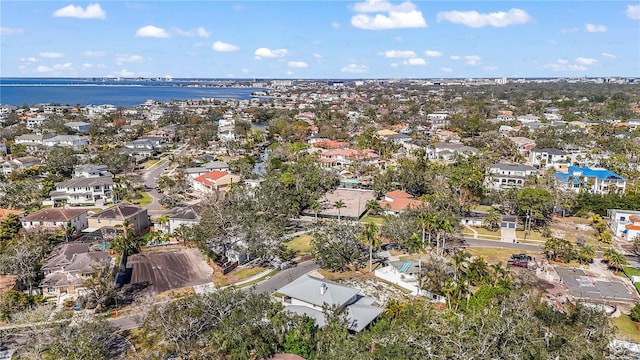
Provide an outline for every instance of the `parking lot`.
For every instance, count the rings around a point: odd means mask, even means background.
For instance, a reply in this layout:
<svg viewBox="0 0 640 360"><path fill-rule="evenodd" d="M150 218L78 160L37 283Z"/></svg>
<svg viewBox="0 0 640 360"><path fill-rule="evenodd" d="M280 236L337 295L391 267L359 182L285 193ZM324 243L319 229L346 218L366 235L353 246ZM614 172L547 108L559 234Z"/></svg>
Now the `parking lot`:
<svg viewBox="0 0 640 360"><path fill-rule="evenodd" d="M145 292L149 291L156 294L169 290L190 286L206 284L212 282L213 269L207 264L202 254L196 249L175 249L166 251L144 253L133 255L127 260L127 269L130 274L129 286L137 286L143 288Z"/></svg>

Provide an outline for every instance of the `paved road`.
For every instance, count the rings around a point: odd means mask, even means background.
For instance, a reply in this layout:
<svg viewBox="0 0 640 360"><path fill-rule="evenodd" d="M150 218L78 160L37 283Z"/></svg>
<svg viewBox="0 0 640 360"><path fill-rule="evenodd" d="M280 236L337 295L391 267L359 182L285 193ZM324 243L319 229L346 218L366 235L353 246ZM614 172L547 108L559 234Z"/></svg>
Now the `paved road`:
<svg viewBox="0 0 640 360"><path fill-rule="evenodd" d="M514 243L492 240L485 240L469 238L464 238L465 242L465 246L472 247L482 247L501 248L522 250L535 251L541 251L542 249L541 245L524 244L520 243Z"/></svg>
<svg viewBox="0 0 640 360"><path fill-rule="evenodd" d="M261 282L251 287L243 288L247 290L252 290L257 293L266 293L270 294L303 275L318 268L318 265L311 261L305 261L292 268L287 269L280 272L276 275L269 279Z"/></svg>

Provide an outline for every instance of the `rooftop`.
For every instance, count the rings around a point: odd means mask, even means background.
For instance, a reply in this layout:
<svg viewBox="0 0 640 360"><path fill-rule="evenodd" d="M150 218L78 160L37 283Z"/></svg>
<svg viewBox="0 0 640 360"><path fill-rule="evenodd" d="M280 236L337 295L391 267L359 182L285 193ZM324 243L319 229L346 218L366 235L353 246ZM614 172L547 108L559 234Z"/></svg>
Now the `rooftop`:
<svg viewBox="0 0 640 360"><path fill-rule="evenodd" d="M58 222L69 221L88 211L85 209L76 209L54 208L49 208L47 209L42 209L36 212L26 216L21 220L24 222Z"/></svg>

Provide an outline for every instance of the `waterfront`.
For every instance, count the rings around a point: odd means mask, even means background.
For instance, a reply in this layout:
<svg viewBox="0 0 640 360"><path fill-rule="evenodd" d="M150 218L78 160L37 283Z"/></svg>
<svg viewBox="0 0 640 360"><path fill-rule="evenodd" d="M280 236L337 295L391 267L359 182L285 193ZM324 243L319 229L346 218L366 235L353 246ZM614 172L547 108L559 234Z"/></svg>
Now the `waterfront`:
<svg viewBox="0 0 640 360"><path fill-rule="evenodd" d="M110 104L117 106L129 107L139 105L150 99L161 101L208 98L225 99L250 99L252 92L263 90L255 88L229 87L217 86L213 83L201 83L191 87L189 82L150 81L100 81L85 79L22 78L0 79L0 104L21 106L25 104L31 105L41 103L55 103L63 105L87 105Z"/></svg>

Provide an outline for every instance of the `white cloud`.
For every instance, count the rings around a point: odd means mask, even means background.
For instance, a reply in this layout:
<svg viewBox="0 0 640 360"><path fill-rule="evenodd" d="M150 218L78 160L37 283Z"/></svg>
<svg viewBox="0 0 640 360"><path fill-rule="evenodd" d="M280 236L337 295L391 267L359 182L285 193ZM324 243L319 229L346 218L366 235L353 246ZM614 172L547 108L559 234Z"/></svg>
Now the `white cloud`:
<svg viewBox="0 0 640 360"><path fill-rule="evenodd" d="M392 63L390 66L393 68L395 68L399 66L397 63Z"/></svg>
<svg viewBox="0 0 640 360"><path fill-rule="evenodd" d="M607 27L603 25L586 24L585 27L586 31L592 33L602 32L606 32L607 31Z"/></svg>
<svg viewBox="0 0 640 360"><path fill-rule="evenodd" d="M43 58L61 58L65 56L61 53L49 52L40 52L39 55Z"/></svg>
<svg viewBox="0 0 640 360"><path fill-rule="evenodd" d="M14 28L0 27L0 34L5 35L20 35L24 33L24 30L20 28Z"/></svg>
<svg viewBox="0 0 640 360"><path fill-rule="evenodd" d="M254 53L255 59L268 58L277 58L284 57L288 53L287 49L273 49L273 50L266 48L257 48Z"/></svg>
<svg viewBox="0 0 640 360"><path fill-rule="evenodd" d="M568 60L564 59L558 59L557 62L559 64L568 64Z"/></svg>
<svg viewBox="0 0 640 360"><path fill-rule="evenodd" d="M442 52L434 50L426 50L425 53L426 56L431 57L439 57L443 55Z"/></svg>
<svg viewBox="0 0 640 360"><path fill-rule="evenodd" d="M87 57L102 57L106 55L106 52L104 51L94 51L88 50L83 52L83 55Z"/></svg>
<svg viewBox="0 0 640 360"><path fill-rule="evenodd" d="M450 56L450 59L453 60L460 60L461 58L461 57L457 55L454 55Z"/></svg>
<svg viewBox="0 0 640 360"><path fill-rule="evenodd" d="M578 57L575 61L580 64L585 65L590 65L594 64L598 62L598 60L592 58Z"/></svg>
<svg viewBox="0 0 640 360"><path fill-rule="evenodd" d="M481 57L477 55L468 55L464 57L466 65L478 65L481 60Z"/></svg>
<svg viewBox="0 0 640 360"><path fill-rule="evenodd" d="M162 28L160 28L152 25L148 25L140 28L136 31L135 36L140 37L166 38L168 38L171 36Z"/></svg>
<svg viewBox="0 0 640 360"><path fill-rule="evenodd" d="M299 61L289 61L288 64L289 67L296 68L307 68L308 66L309 65L305 62Z"/></svg>
<svg viewBox="0 0 640 360"><path fill-rule="evenodd" d="M246 74L250 72L250 70L246 68L243 68L242 70L241 68L241 72L244 74Z"/></svg>
<svg viewBox="0 0 640 360"><path fill-rule="evenodd" d="M94 4L90 4L84 9L80 6L69 5L60 9L56 10L53 14L54 17L68 17L86 19L106 19L106 12L101 8L100 4L96 3Z"/></svg>
<svg viewBox="0 0 640 360"><path fill-rule="evenodd" d="M185 30L178 28L173 28L173 31L177 34L181 36L188 37L192 37L197 36L202 38L206 38L210 37L211 33L212 32L208 31L203 27L200 27L194 30Z"/></svg>
<svg viewBox="0 0 640 360"><path fill-rule="evenodd" d="M405 65L418 66L426 65L427 63L424 59L420 58L412 58L407 60L406 60L403 62Z"/></svg>
<svg viewBox="0 0 640 360"><path fill-rule="evenodd" d="M487 66L483 68L485 69L483 70L490 71L494 71L498 69L498 67L496 66Z"/></svg>
<svg viewBox="0 0 640 360"><path fill-rule="evenodd" d="M368 72L369 69L367 65L361 64L353 64L353 63L341 68L341 72L358 74L360 73L364 73Z"/></svg>
<svg viewBox="0 0 640 360"><path fill-rule="evenodd" d="M52 70L52 68L43 65L39 65L36 69L36 72L43 73L51 72Z"/></svg>
<svg viewBox="0 0 640 360"><path fill-rule="evenodd" d="M546 42L550 45L557 45L557 41L552 39L550 40L549 40Z"/></svg>
<svg viewBox="0 0 640 360"><path fill-rule="evenodd" d="M335 29L337 29L341 28L341 24L337 22L335 22L335 21L331 23L331 27Z"/></svg>
<svg viewBox="0 0 640 360"><path fill-rule="evenodd" d="M226 43L221 41L217 41L212 44L212 48L214 51L221 52L233 52L239 50L239 47L229 43Z"/></svg>
<svg viewBox="0 0 640 360"><path fill-rule="evenodd" d="M387 50L381 53L378 53L388 58L415 58L417 54L413 51L409 50Z"/></svg>
<svg viewBox="0 0 640 360"><path fill-rule="evenodd" d="M37 62L37 58L33 57L29 57L27 58L21 58L20 61L22 62L26 62L33 63Z"/></svg>
<svg viewBox="0 0 640 360"><path fill-rule="evenodd" d="M134 77L134 72L130 71L126 70L128 69L123 69L118 73L117 73L119 76L124 77Z"/></svg>
<svg viewBox="0 0 640 360"><path fill-rule="evenodd" d="M312 56L316 59L321 59L322 57L320 54L316 53L312 54Z"/></svg>
<svg viewBox="0 0 640 360"><path fill-rule="evenodd" d="M56 64L52 67L56 70L68 70L73 69L73 64L71 63L66 63L62 64Z"/></svg>
<svg viewBox="0 0 640 360"><path fill-rule="evenodd" d="M396 5L384 0L367 0L364 2L354 4L354 10L358 13L351 18L351 23L354 27L366 30L377 30L407 28L423 28L428 27L421 11L418 10L414 4L409 1ZM374 16L365 13L376 13Z"/></svg>
<svg viewBox="0 0 640 360"><path fill-rule="evenodd" d="M602 52L604 53L601 53L601 55L610 59L614 59L618 58L614 55L606 52Z"/></svg>
<svg viewBox="0 0 640 360"><path fill-rule="evenodd" d="M461 24L469 27L478 28L486 26L501 27L505 27L511 25L525 24L533 20L529 14L523 10L515 8L512 8L506 12L502 11L489 13L479 13L476 11L457 11L439 12L437 16L437 22L448 21L457 24Z"/></svg>
<svg viewBox="0 0 640 360"><path fill-rule="evenodd" d="M143 57L139 55L120 55L116 57L116 64L118 65L122 65L125 63L140 63L144 62L144 57Z"/></svg>
<svg viewBox="0 0 640 360"><path fill-rule="evenodd" d="M556 63L552 63L545 65L544 66L544 67L553 71L584 71L589 69L586 66L582 65L569 64L568 65L566 60L560 61L562 60L558 60Z"/></svg>
<svg viewBox="0 0 640 360"><path fill-rule="evenodd" d="M294 74L294 72L289 70L289 71L286 72L287 76L288 74L289 76Z"/></svg>
<svg viewBox="0 0 640 360"><path fill-rule="evenodd" d="M205 38L207 38L211 36L211 32L207 30L203 27L200 27L197 29L197 33L198 37Z"/></svg>
<svg viewBox="0 0 640 360"><path fill-rule="evenodd" d="M93 68L93 64L88 63L84 63L83 65L82 63L82 70L84 70L88 69Z"/></svg>
<svg viewBox="0 0 640 360"><path fill-rule="evenodd" d="M441 67L440 70L444 72L452 72L453 70L452 68L446 67Z"/></svg>
<svg viewBox="0 0 640 360"><path fill-rule="evenodd" d="M629 18L635 20L640 20L640 5L627 5L627 10L625 11L625 15Z"/></svg>

